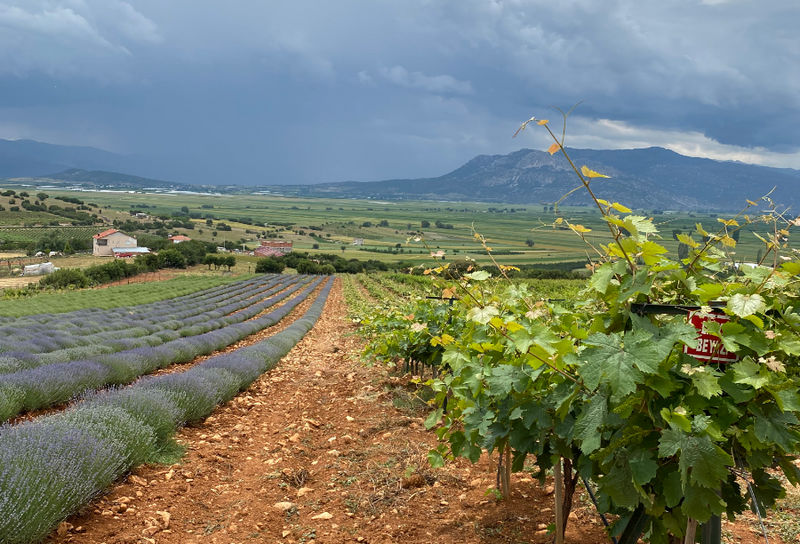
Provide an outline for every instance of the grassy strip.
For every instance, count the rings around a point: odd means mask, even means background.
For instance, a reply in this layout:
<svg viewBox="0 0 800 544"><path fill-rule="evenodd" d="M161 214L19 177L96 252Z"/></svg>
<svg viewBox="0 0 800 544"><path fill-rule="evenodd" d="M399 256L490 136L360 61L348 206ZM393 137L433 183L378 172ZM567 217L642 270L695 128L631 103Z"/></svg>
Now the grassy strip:
<svg viewBox="0 0 800 544"><path fill-rule="evenodd" d="M122 306L146 304L192 293L201 290L254 277L255 275L207 277L187 275L165 281L116 286L98 290L86 290L57 293L45 293L24 299L0 301L0 316L17 317L45 313L61 313L90 308L110 309Z"/></svg>
<svg viewBox="0 0 800 544"><path fill-rule="evenodd" d="M251 346L207 360L182 373L152 377L126 389L95 394L68 411L14 427L0 426L0 541L9 544L38 543L64 518L74 512L131 468L156 457L170 443L171 437L181 424L207 416L219 404L225 402L247 387L262 373L272 368L314 325L321 314L333 281L329 281L304 316L279 333Z"/></svg>

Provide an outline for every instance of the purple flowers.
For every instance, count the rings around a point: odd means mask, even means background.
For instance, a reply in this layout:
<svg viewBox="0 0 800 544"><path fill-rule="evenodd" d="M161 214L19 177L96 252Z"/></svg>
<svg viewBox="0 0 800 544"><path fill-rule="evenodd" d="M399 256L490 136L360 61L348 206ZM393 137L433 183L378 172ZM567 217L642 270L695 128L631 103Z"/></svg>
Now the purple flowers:
<svg viewBox="0 0 800 544"><path fill-rule="evenodd" d="M282 331L254 345L206 360L185 372L145 378L130 387L89 394L76 406L65 412L14 427L0 425L0 542L11 544L37 542L63 519L89 500L135 464L145 461L163 445L181 423L208 415L217 404L233 397L265 371L271 369L314 325L321 314L333 281L329 280L305 315ZM319 279L288 303L268 316L237 325L273 323L301 301L320 283ZM86 362L82 372L101 376L103 366ZM0 397L14 397L16 389L0 383Z"/></svg>

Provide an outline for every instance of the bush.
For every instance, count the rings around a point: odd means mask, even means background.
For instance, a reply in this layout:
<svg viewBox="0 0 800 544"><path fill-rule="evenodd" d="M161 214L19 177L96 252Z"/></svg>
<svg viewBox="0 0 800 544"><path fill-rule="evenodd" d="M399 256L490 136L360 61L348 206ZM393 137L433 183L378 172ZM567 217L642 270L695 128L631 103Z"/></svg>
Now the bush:
<svg viewBox="0 0 800 544"><path fill-rule="evenodd" d="M268 258L258 259L255 270L256 273L282 273L286 267L285 261L274 257L266 257Z"/></svg>
<svg viewBox="0 0 800 544"><path fill-rule="evenodd" d="M316 263L307 259L303 259L298 262L295 268L299 274L320 274L320 266Z"/></svg>
<svg viewBox="0 0 800 544"><path fill-rule="evenodd" d="M326 264L322 266L321 266L319 270L320 275L321 274L328 275L334 275L336 272L336 268L331 264Z"/></svg>
<svg viewBox="0 0 800 544"><path fill-rule="evenodd" d="M183 254L176 249L169 249L159 253L159 258L162 268L186 268L186 259Z"/></svg>
<svg viewBox="0 0 800 544"><path fill-rule="evenodd" d="M56 289L66 289L71 287L76 288L83 288L89 286L89 278L79 269L60 269L40 279L39 285L44 287Z"/></svg>

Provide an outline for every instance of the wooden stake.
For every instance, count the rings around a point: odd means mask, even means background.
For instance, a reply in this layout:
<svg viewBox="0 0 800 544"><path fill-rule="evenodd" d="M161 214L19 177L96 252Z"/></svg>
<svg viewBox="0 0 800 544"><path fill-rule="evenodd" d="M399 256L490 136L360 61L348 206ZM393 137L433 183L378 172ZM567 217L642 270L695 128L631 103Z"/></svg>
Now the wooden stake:
<svg viewBox="0 0 800 544"><path fill-rule="evenodd" d="M694 544L695 540L695 536L698 523L694 518L689 518L687 523L686 536L685 534L684 544Z"/></svg>
<svg viewBox="0 0 800 544"><path fill-rule="evenodd" d="M511 485L512 461L511 450L510 445L506 444L506 461L505 468L506 480L507 498L510 497L511 491Z"/></svg>
<svg viewBox="0 0 800 544"><path fill-rule="evenodd" d="M564 544L564 528L563 493L563 479L561 463L561 458L559 457L557 462L554 466L554 483L555 513L556 537L555 544Z"/></svg>

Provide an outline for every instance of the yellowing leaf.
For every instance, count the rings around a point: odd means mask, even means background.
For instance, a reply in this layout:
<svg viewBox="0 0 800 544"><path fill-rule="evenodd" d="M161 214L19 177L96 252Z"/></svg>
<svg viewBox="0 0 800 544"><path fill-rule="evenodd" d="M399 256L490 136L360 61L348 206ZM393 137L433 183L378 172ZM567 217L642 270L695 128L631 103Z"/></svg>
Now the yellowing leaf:
<svg viewBox="0 0 800 544"><path fill-rule="evenodd" d="M557 152L561 149L561 146L557 143L553 143L548 149L548 151L551 155Z"/></svg>
<svg viewBox="0 0 800 544"><path fill-rule="evenodd" d="M498 329L500 329L504 327L505 323L501 318L497 317L493 317L489 322L492 326Z"/></svg>
<svg viewBox="0 0 800 544"><path fill-rule="evenodd" d="M615 202L611 204L611 207L622 213L631 213L632 210L621 204L616 202ZM606 177L608 176L604 176L602 177Z"/></svg>
<svg viewBox="0 0 800 544"><path fill-rule="evenodd" d="M549 121L546 119L542 119L544 120L539 120L537 124L541 126L544 125L546 125Z"/></svg>
<svg viewBox="0 0 800 544"><path fill-rule="evenodd" d="M729 247L735 247L736 245L736 241L731 237L727 235L726 235L721 238L721 242L725 245Z"/></svg>
<svg viewBox="0 0 800 544"><path fill-rule="evenodd" d="M611 204L607 201L603 199L599 199L598 197L597 202L600 203L602 205L607 206Z"/></svg>
<svg viewBox="0 0 800 544"><path fill-rule="evenodd" d="M563 222L563 218L559 217L555 220L555 224L561 224Z"/></svg>
<svg viewBox="0 0 800 544"><path fill-rule="evenodd" d="M443 334L441 337L441 344L444 345L448 345L454 342L454 337L448 334Z"/></svg>
<svg viewBox="0 0 800 544"><path fill-rule="evenodd" d="M678 234L677 238L681 242L691 247L691 248L695 248L699 246L700 244L695 241L690 237L684 234Z"/></svg>
<svg viewBox="0 0 800 544"><path fill-rule="evenodd" d="M441 293L442 298L447 299L455 298L455 294L453 289L447 288L443 290L442 295Z"/></svg>
<svg viewBox="0 0 800 544"><path fill-rule="evenodd" d="M582 233L586 233L591 232L591 229L590 229L578 224L579 225L570 225L570 226L575 232Z"/></svg>
<svg viewBox="0 0 800 544"><path fill-rule="evenodd" d="M509 321L511 322L506 323L506 326L509 331L513 333L518 331L524 329L524 327L513 321Z"/></svg>
<svg viewBox="0 0 800 544"><path fill-rule="evenodd" d="M758 205L757 203L746 199L747 203L753 206L757 206Z"/></svg>
<svg viewBox="0 0 800 544"><path fill-rule="evenodd" d="M701 224L700 223L696 223L696 229L698 233L702 236L707 236L708 234L703 228Z"/></svg>
<svg viewBox="0 0 800 544"><path fill-rule="evenodd" d="M739 223L734 219L726 220L722 218L718 218L718 221L726 225L727 226L739 226Z"/></svg>
<svg viewBox="0 0 800 544"><path fill-rule="evenodd" d="M581 169L581 173L585 176L589 178L596 178L600 177L605 178L609 178L609 176L602 174L601 174L590 169L586 166L584 165Z"/></svg>

